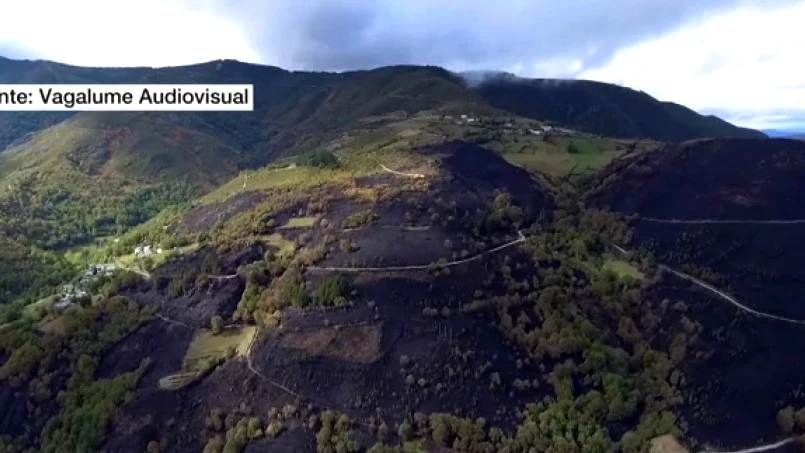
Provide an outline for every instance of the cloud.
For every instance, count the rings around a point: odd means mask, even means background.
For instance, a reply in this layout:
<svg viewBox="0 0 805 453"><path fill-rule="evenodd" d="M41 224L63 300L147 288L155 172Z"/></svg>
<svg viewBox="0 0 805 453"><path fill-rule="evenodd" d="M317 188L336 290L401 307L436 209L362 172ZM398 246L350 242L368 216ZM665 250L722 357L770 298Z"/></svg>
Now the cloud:
<svg viewBox="0 0 805 453"><path fill-rule="evenodd" d="M727 10L751 0L563 0L510 0L502 3L483 0L376 0L369 2L362 0L71 0L6 0L0 26L0 44L21 46L41 57L77 64L104 65L172 65L221 58L230 58L267 63L295 69L335 70L356 69L403 63L441 65L456 69L501 69L547 76L570 75L588 67L603 64L620 48L673 29L695 18ZM766 4L785 0L762 0Z"/></svg>
<svg viewBox="0 0 805 453"><path fill-rule="evenodd" d="M656 0L641 2L630 0L567 0L560 2L545 0L510 0L506 2L429 0L377 0L370 2L355 0L276 0L269 2L258 0L228 0L226 12L239 16L260 47L262 59L282 66L303 69L344 70L405 63L433 64L462 69L497 69L528 73L540 72L542 76L569 75L607 61L618 49L679 26L690 20L743 4L747 0Z"/></svg>
<svg viewBox="0 0 805 453"><path fill-rule="evenodd" d="M805 60L802 56L802 50L805 46L805 0L763 8L747 5L717 16L710 17L650 40L622 49L607 64L582 72L581 77L604 81L623 80L626 85L643 90L664 100L671 100L701 111L711 112L744 126L760 128L787 126L798 124L805 126Z"/></svg>
<svg viewBox="0 0 805 453"><path fill-rule="evenodd" d="M222 58L231 58L254 62L260 60L255 43L249 41L236 21L216 13L209 1L190 2L174 0L73 0L69 1L51 0L4 0L0 22L0 47L19 50L15 54L25 53L28 58L48 59L71 64L90 66L168 66L194 63Z"/></svg>
<svg viewBox="0 0 805 453"><path fill-rule="evenodd" d="M700 110L717 109L736 119L773 114L775 109L801 109L804 98L800 49L805 47L805 0L510 0L503 2L481 0L82 0L5 0L0 21L0 51L12 56L49 59L72 64L99 66L152 66L179 65L224 58L275 65L291 69L320 70L362 69L393 64L433 64L456 70L499 70L530 77L584 77L638 88L664 100L672 100Z"/></svg>

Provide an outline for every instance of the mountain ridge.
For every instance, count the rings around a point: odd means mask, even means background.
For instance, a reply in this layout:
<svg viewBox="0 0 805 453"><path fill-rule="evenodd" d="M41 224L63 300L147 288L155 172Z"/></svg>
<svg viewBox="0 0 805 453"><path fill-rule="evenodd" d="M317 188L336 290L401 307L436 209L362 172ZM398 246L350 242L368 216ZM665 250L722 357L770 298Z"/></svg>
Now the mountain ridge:
<svg viewBox="0 0 805 453"><path fill-rule="evenodd" d="M109 68L72 66L45 60L16 60L1 58L0 63L0 83L255 83L255 112L271 108L264 104L314 96L317 91L340 88L352 84L370 86L389 77L418 77L423 85L416 90L390 94L413 96L421 92L424 98L431 96L442 102L448 99L427 87L428 80L441 79L441 83L463 85L448 95L455 101L482 104L534 119L548 121L609 137L624 138L646 138L675 141L706 137L737 137L756 138L765 136L760 132L739 128L715 117L702 115L677 104L660 101L642 92L605 83L584 80L526 79L503 73L473 81L470 72L453 72L437 66L397 65L345 72L309 71L291 71L274 66L245 63L234 60L214 60L190 65L152 68L147 67ZM0 116L0 149L25 135L65 119L70 113L28 113L2 112ZM278 91L279 87L306 92L289 95ZM610 119L603 122L595 118L602 116ZM263 97L262 90L272 91Z"/></svg>

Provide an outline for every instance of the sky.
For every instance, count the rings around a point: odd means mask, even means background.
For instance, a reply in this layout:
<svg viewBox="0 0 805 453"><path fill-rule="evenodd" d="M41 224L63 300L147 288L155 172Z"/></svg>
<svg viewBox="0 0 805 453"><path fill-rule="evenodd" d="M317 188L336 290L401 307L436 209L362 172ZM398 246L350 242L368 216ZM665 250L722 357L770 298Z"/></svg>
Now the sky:
<svg viewBox="0 0 805 453"><path fill-rule="evenodd" d="M363 69L392 64L434 64L453 70L503 70L525 77L585 78L624 85L751 128L805 129L805 0L363 0L0 0L0 54L12 58L47 59L70 64L94 66L172 66L226 58L304 70L336 70Z"/></svg>

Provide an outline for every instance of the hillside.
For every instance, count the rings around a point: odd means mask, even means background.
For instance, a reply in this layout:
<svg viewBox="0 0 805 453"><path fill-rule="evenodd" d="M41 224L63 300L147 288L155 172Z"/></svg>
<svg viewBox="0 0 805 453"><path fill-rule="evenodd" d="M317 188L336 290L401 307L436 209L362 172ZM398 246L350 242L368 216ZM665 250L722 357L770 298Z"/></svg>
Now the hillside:
<svg viewBox="0 0 805 453"><path fill-rule="evenodd" d="M724 296L667 272L657 294L672 300L685 296L690 315L704 325L703 341L712 345L713 354L701 356L687 363L690 397L701 403L701 409L693 413L698 426L691 424L693 435L705 437L714 433L733 438L737 445L777 430L771 416L750 426L745 422L756 414L771 414L788 404L802 405L801 382L805 377L803 365L791 354L804 346L802 332L805 309L799 298L805 289L805 278L801 266L803 221L800 196L805 188L805 143L779 139L775 140L718 140L687 143L619 162L600 174L601 187L589 194L589 203L632 216L634 238L627 248L645 247L653 251L656 261L708 283ZM765 372L756 374L760 362Z"/></svg>
<svg viewBox="0 0 805 453"><path fill-rule="evenodd" d="M799 207L805 173L805 144L794 140L722 139L666 144L650 139L642 108L656 109L657 101L617 88L602 114L601 127L630 138L600 137L586 125L593 116L575 116L569 124L493 105L482 88L468 89L460 77L436 67L399 66L338 74L295 72L226 60L176 68L93 69L38 62L0 61L0 78L88 80L99 74L114 80L255 82L258 100L255 112L236 114L78 114L65 118L37 117L36 132L19 138L0 155L0 382L0 452L106 452L527 453L645 453L658 437L697 451L731 451L780 442L797 449L796 435L805 433L805 368L800 362L805 309L795 302L802 289ZM730 133L721 123L666 104L661 115L647 117L668 125L657 134ZM597 84L574 105L572 92L555 91L557 106L598 105Z"/></svg>
<svg viewBox="0 0 805 453"><path fill-rule="evenodd" d="M799 249L802 215L797 196L805 189L805 144L792 140L766 140L706 141L676 146L619 163L600 175L607 184L591 197L596 206L605 206L628 215L635 215L636 240L654 240L658 257L680 265L689 264L709 268L722 276L740 299L761 310L796 317L805 317L805 307L798 303L796 295L805 289L805 277L796 263L803 250Z"/></svg>
<svg viewBox="0 0 805 453"><path fill-rule="evenodd" d="M299 451L431 451L442 447L471 452L563 448L589 452L640 451L655 435L684 433L672 372L682 358L675 349L698 346L695 339L671 340L688 327L678 318L661 316L667 308L653 298L641 304L641 281L655 271L638 260L620 260L601 249L610 241L622 241L630 235L617 217L569 204L560 206L531 173L507 163L499 154L470 143L456 142L380 150L372 146L331 157L321 153L298 161L296 166L252 171L202 198L195 206L158 217L121 238L111 252L126 253L134 244L150 243L175 252L172 259L153 264L145 281L140 275L110 282L101 294L118 294L102 305L51 312L38 324L46 337L55 324L69 322L77 332L103 330L84 359L69 351L62 356L95 372L74 377L65 406L49 407L46 398L3 426L22 445L40 445L43 451L74 451L76 446L107 451L201 451L267 451L284 447ZM14 378L0 387L25 382L44 368L53 374L48 383L33 377L40 394L55 391L71 372L20 352L25 341L7 346L15 359L1 370ZM81 402L80 395L106 388L94 405ZM90 422L120 405L111 424ZM103 320L114 309L118 323L113 335ZM3 404L18 407L16 399L2 389ZM20 420L32 428L29 434L19 433ZM134 387L138 396L124 397Z"/></svg>
<svg viewBox="0 0 805 453"><path fill-rule="evenodd" d="M697 138L761 138L765 135L758 131L740 128L716 117L701 115L683 106L669 102L661 102L645 93L611 84L582 80L525 79L499 76L487 78L473 89L492 106L526 117L541 119L572 126L581 130L609 137L648 138L663 141L682 141Z"/></svg>

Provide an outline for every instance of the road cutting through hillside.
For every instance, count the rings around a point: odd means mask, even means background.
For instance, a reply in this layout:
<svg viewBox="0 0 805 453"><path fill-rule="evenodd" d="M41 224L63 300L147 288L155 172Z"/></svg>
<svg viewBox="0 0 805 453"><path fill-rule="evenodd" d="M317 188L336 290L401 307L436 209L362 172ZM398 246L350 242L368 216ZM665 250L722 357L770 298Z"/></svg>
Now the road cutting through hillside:
<svg viewBox="0 0 805 453"><path fill-rule="evenodd" d="M305 269L312 271L325 272L385 272L426 270L432 268L435 264L426 264L424 265L390 266L380 267L326 267L310 266ZM477 254L471 257L464 259L451 261L438 266L441 267L451 267L463 264L477 260L487 255L513 246L524 242L527 238L523 235L522 231L518 231L519 238L486 251Z"/></svg>
<svg viewBox="0 0 805 453"><path fill-rule="evenodd" d="M192 327L191 326L185 323L178 321L172 319L158 313L157 312L154 316L154 317L166 323L176 325L181 327L190 329Z"/></svg>
<svg viewBox="0 0 805 453"><path fill-rule="evenodd" d="M390 169L384 165L380 163L380 167L387 172L398 175L414 178L425 178L425 174L413 173L406 173L397 171Z"/></svg>
<svg viewBox="0 0 805 453"><path fill-rule="evenodd" d="M697 453L757 453L776 449L797 441L797 437L791 437L777 442L740 450L726 451L705 450L701 450Z"/></svg>
<svg viewBox="0 0 805 453"><path fill-rule="evenodd" d="M805 219L796 219L782 220L778 219L764 220L743 220L733 219L729 220L717 219L694 219L690 220L680 219L666 219L646 217L637 217L636 220L656 223L677 224L727 224L766 225L788 225L805 224Z"/></svg>
<svg viewBox="0 0 805 453"><path fill-rule="evenodd" d="M800 325L805 326L805 320L792 319L760 311L747 306L738 301L737 299L730 295L701 280L663 264L657 264L658 268L664 271L667 271L678 277L689 281L694 284L707 290L725 300L740 310L755 316L796 325ZM630 255L629 251L617 245L612 246L624 255Z"/></svg>
<svg viewBox="0 0 805 453"><path fill-rule="evenodd" d="M236 278L238 275L236 272L235 274L223 275L209 275L208 277L209 279L222 280L227 280Z"/></svg>

